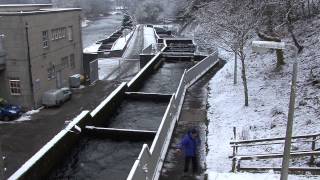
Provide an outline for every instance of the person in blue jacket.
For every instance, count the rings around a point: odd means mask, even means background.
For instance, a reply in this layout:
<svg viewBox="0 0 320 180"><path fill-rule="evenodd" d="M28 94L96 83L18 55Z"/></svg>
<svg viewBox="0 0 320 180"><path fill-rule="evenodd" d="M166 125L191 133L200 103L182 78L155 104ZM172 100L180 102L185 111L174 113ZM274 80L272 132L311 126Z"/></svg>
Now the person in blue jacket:
<svg viewBox="0 0 320 180"><path fill-rule="evenodd" d="M190 162L192 162L192 169L193 174L197 173L198 169L197 154L197 148L200 144L200 139L199 139L197 130L193 128L194 129L190 129L186 135L183 138L177 148L177 152L180 154L183 150L185 157L184 172L187 173L189 169Z"/></svg>

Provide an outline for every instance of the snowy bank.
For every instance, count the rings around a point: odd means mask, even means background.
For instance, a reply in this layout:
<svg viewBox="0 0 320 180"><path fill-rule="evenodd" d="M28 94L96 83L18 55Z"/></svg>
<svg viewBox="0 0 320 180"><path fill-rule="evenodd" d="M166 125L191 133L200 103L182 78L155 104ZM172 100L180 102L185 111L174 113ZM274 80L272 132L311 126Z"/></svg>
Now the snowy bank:
<svg viewBox="0 0 320 180"><path fill-rule="evenodd" d="M279 137L285 137L292 72L293 52L288 50L285 51L286 64L280 72L275 71L276 62L274 52L258 55L252 52L250 47L247 47L246 52L247 56L246 65L249 94L249 107L244 107L244 95L241 75L240 61L238 65L238 85L233 85L233 54L224 54L225 58L229 61L222 70L218 72L210 82L209 87L210 89L208 101L209 106L208 113L209 124L208 127L208 146L209 150L206 161L208 172L218 172L223 173L231 171L231 160L227 157L232 154L232 149L229 144L233 136L233 127L237 127L237 138L242 140ZM317 50L320 45L320 41L312 31L301 30L305 39L304 44L305 48L298 58L299 63L297 93L293 130L293 135L301 135L319 133L320 129L319 106L319 88L310 83L310 70L318 64L320 64L320 52ZM275 145L245 148L240 148L238 155L246 155L276 153L283 153L283 144ZM241 165L245 166L276 167L281 167L281 158L272 160L248 161L242 161ZM293 151L299 151L310 150L311 144L304 142L299 142L292 145ZM308 167L308 158L303 158L298 161L293 160L290 165L296 167ZM311 25L305 24L300 27L307 27ZM291 38L284 41L290 42ZM297 179L303 179L302 176Z"/></svg>

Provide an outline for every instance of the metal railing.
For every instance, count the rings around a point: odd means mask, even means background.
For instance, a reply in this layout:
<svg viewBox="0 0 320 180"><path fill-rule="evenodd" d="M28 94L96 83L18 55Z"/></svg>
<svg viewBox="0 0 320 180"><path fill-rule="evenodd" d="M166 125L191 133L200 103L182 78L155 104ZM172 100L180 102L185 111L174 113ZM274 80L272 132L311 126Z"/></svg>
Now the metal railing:
<svg viewBox="0 0 320 180"><path fill-rule="evenodd" d="M186 90L189 87L195 82L212 67L218 63L218 54L219 53L215 52L201 61L195 66L189 70L185 70L180 81L178 88L176 92L172 97L159 127L156 135L150 149L149 150L148 145L144 145L140 154L138 158L135 162L126 180L144 180L142 179L151 180L156 180L159 178L161 170L166 153L168 149L171 138L175 125L179 118L183 102L185 96Z"/></svg>

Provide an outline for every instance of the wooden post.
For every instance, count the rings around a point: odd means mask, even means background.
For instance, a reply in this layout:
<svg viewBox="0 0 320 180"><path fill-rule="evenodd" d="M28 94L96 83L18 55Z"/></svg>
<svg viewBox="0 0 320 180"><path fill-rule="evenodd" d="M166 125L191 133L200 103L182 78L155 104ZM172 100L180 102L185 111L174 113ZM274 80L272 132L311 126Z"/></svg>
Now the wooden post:
<svg viewBox="0 0 320 180"><path fill-rule="evenodd" d="M237 170L237 158L236 160L237 148L238 148L237 145L239 144L235 143L233 147L233 152L232 167L232 172L236 172ZM236 127L233 127L234 141L236 141Z"/></svg>
<svg viewBox="0 0 320 180"><path fill-rule="evenodd" d="M237 172L237 161L236 157L233 157L232 162L232 171L233 173Z"/></svg>
<svg viewBox="0 0 320 180"><path fill-rule="evenodd" d="M235 143L233 147L233 156L237 156L236 155L238 151L238 146L237 145L239 144ZM236 137L236 127L233 127L234 139L235 142L237 138Z"/></svg>
<svg viewBox="0 0 320 180"><path fill-rule="evenodd" d="M296 52L293 67L292 81L291 85L291 89L289 105L288 117L286 133L284 151L282 161L281 171L281 175L280 180L288 180L288 172L290 157L291 146L292 132L294 116L295 107L296 89L297 73L298 69L297 52L296 50ZM291 46L295 48L297 47L293 46Z"/></svg>
<svg viewBox="0 0 320 180"><path fill-rule="evenodd" d="M312 145L311 150L314 151L315 151L316 147L316 142L317 136L313 136L312 139ZM310 164L314 164L315 160L315 156L313 155L311 155L310 162Z"/></svg>

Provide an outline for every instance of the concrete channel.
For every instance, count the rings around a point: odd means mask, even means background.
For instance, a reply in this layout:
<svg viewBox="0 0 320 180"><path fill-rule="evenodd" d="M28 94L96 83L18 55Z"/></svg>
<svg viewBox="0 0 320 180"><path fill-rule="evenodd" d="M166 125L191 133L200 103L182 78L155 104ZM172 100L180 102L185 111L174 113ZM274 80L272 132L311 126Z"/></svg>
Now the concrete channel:
<svg viewBox="0 0 320 180"><path fill-rule="evenodd" d="M217 62L217 55L208 56L207 59L197 58L204 61L194 61L194 58L189 51L186 56L180 56L186 48L190 50L190 47L183 45L183 51L178 51L175 55L172 47L179 50L179 47L174 46L175 41L171 38L170 45L165 47L149 61L133 79L128 83L123 83L94 109L92 112L84 111L76 118L63 130L58 134L30 159L16 172L8 179L127 179L141 179L141 170L136 167L142 168L143 164L137 166L140 160L145 160L136 157L141 157L146 146L151 146L152 151L159 153L159 155L151 154L157 159L153 160L153 169L143 175L153 177L152 179L159 179L159 173L156 169L163 166L159 158L165 155L167 147L166 142L164 142L161 133L168 131L164 136L170 139L171 133L163 126L170 117L179 117L181 105L179 105L183 100L186 87L191 85L198 79ZM178 44L183 44L184 40L177 40ZM165 57L161 54L166 52L171 52ZM161 143L164 147L156 149ZM177 61L172 61L173 57L177 57ZM186 42L190 43L190 39Z"/></svg>

